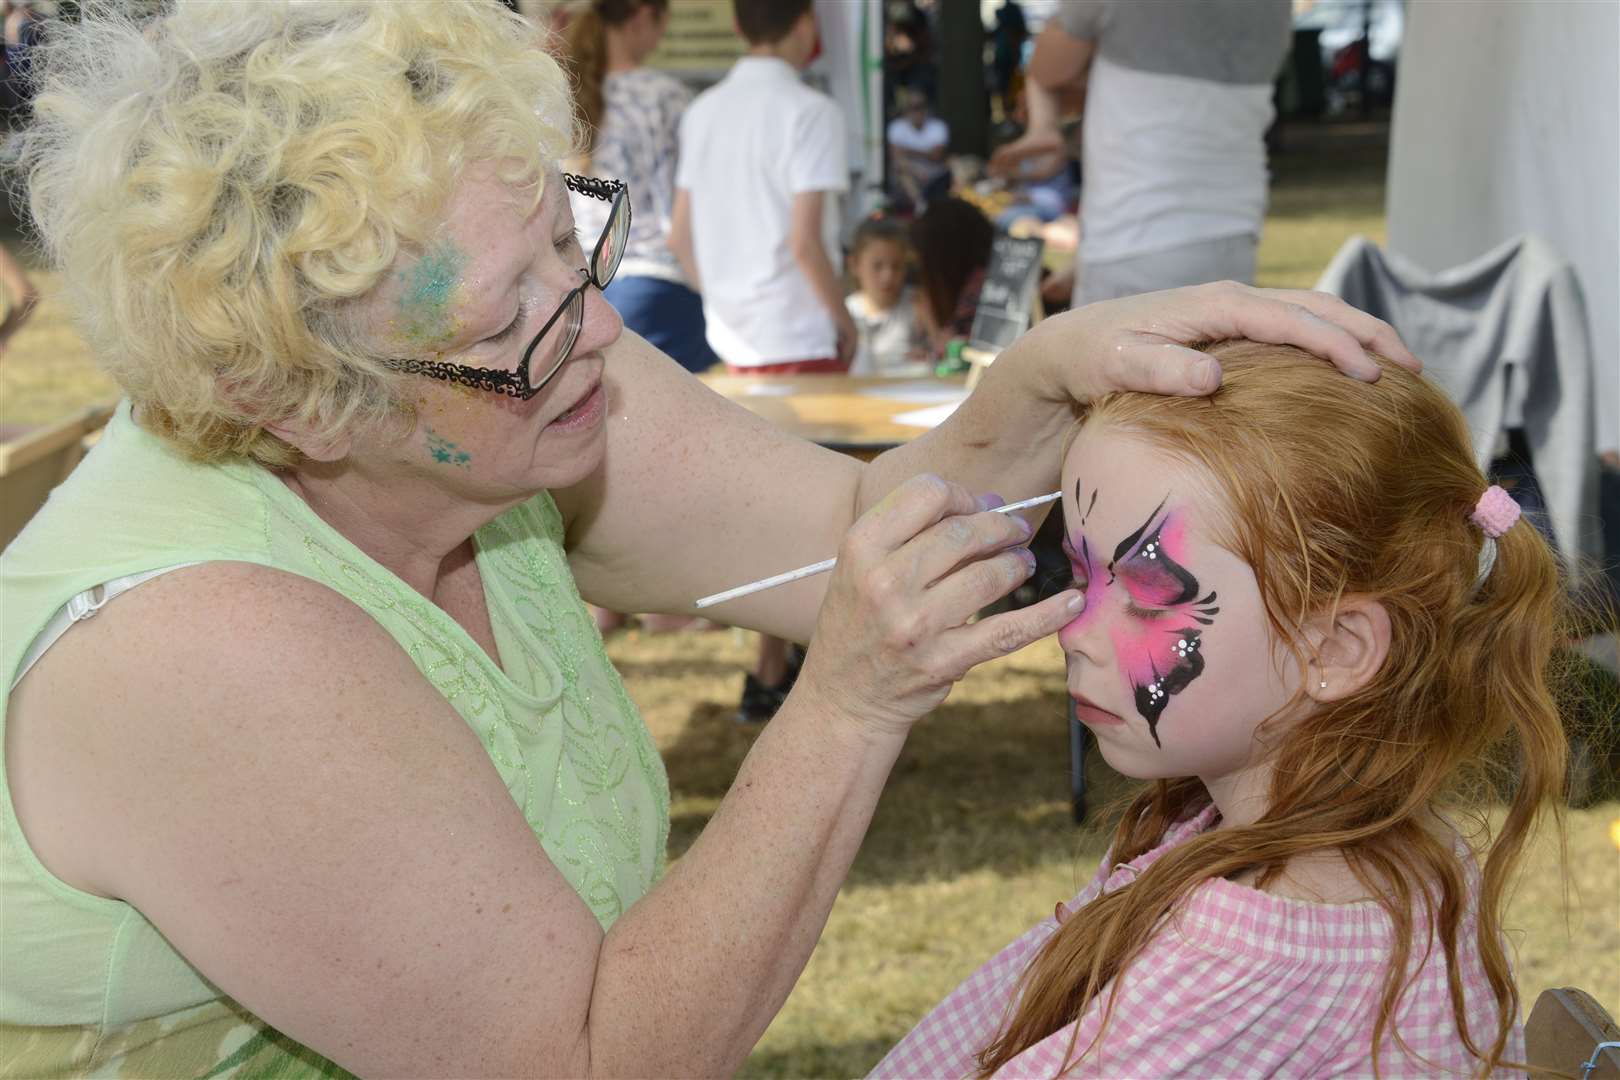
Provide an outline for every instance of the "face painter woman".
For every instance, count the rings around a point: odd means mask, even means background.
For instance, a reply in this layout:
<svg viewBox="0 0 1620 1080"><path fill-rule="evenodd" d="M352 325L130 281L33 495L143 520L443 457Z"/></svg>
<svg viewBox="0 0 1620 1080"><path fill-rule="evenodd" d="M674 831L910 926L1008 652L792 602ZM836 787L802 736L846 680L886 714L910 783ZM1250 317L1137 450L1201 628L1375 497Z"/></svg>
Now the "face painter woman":
<svg viewBox="0 0 1620 1080"><path fill-rule="evenodd" d="M1187 395L1213 390L1219 367L1182 343L1239 336L1301 345L1366 379L1377 376L1362 347L1405 357L1391 330L1324 296L1217 285L1094 306L1048 322L1006 352L948 423L866 465L788 436L725 401L623 326L602 295L624 247L629 204L622 185L558 171L577 148L567 81L526 23L497 3L181 3L137 17L92 4L45 36L35 117L18 148L34 221L92 347L125 396L103 439L0 560L4 785L0 790L0 1071L15 1075L710 1075L737 1069L804 968L907 732L970 667L1057 631L1081 603L1072 590L1031 608L969 622L1030 574L1027 521L987 507L1054 489L1072 404L1118 388ZM837 553L836 571L713 609L728 623L812 644L793 695L759 737L703 835L667 870L668 788L658 753L584 608L688 612L695 597ZM610 208L601 235L575 236L570 189Z"/></svg>

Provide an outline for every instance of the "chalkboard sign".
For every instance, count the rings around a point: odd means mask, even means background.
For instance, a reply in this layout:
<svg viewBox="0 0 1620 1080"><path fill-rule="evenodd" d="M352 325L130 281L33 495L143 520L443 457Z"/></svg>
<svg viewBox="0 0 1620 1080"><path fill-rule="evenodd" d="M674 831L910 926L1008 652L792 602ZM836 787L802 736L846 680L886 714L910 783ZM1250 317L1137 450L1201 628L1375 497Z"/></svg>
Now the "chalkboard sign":
<svg viewBox="0 0 1620 1080"><path fill-rule="evenodd" d="M1037 237L1018 238L999 233L994 239L990 261L969 336L972 346L988 351L1000 351L1029 328L1039 278L1043 241Z"/></svg>

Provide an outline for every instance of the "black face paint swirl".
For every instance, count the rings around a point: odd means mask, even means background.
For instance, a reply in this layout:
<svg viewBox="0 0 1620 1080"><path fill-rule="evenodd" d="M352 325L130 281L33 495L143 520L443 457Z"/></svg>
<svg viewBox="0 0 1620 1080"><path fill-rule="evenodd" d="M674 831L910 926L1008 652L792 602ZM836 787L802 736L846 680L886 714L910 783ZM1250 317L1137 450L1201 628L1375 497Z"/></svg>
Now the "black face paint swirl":
<svg viewBox="0 0 1620 1080"><path fill-rule="evenodd" d="M1156 745L1163 746L1156 727L1171 697L1181 692L1205 671L1201 628L1211 625L1219 611L1214 590L1201 597L1197 578L1172 557L1163 535L1173 516L1160 517L1167 498L1137 530L1118 546L1108 567L1111 582L1120 579L1130 596L1126 611L1142 625L1140 631L1116 635L1116 649L1133 691L1136 709L1147 721ZM1171 530L1179 538L1180 528Z"/></svg>

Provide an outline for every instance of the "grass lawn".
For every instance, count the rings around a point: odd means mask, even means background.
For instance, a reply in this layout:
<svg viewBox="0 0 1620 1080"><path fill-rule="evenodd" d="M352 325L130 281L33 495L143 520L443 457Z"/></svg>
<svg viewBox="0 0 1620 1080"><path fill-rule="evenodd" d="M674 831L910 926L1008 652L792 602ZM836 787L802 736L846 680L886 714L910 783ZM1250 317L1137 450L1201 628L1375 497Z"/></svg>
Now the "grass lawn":
<svg viewBox="0 0 1620 1080"><path fill-rule="evenodd" d="M1094 871L1106 838L1069 822L1068 755L1061 654L1051 640L975 671L911 738L807 973L743 1070L748 1077L862 1075L927 1010L978 964L1073 893ZM633 630L613 636L608 647L664 752L672 787L672 858L684 853L718 804L753 738L730 722L753 643L736 632L651 636ZM1526 1006L1545 987L1578 984L1620 1014L1620 802L1609 802L1568 815L1569 860L1561 874L1553 836L1542 837L1508 916ZM1324 129L1287 129L1273 160L1275 183L1258 262L1260 284L1309 287L1345 238L1360 232L1382 243L1385 128L1375 124L1346 124ZM39 272L44 303L0 363L0 426L40 424L115 394L72 331L55 276ZM1101 807L1125 790L1095 753L1091 760L1092 807Z"/></svg>
<svg viewBox="0 0 1620 1080"><path fill-rule="evenodd" d="M974 671L911 736L809 968L742 1072L751 1077L862 1076L926 1011L990 955L1068 898L1093 874L1107 841L1104 830L1073 826L1068 803L1068 744L1062 655L1052 639ZM754 737L731 722L753 641L739 632L654 636L632 631L611 637L608 647L663 750L672 788L672 858L689 846L715 809ZM1554 835L1539 839L1507 918L1523 997L1527 1003L1548 986L1578 985L1620 1013L1620 854L1609 832L1620 827L1620 801L1568 813L1568 877L1560 877ZM1128 788L1094 753L1087 762L1094 821Z"/></svg>

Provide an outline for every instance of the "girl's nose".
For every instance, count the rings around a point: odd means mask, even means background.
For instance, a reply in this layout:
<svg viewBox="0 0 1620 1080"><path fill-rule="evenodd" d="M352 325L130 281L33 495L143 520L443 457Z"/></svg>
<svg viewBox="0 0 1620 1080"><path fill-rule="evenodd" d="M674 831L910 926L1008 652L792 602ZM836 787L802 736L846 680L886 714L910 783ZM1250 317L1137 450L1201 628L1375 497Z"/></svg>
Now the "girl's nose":
<svg viewBox="0 0 1620 1080"><path fill-rule="evenodd" d="M1112 641L1107 632L1103 608L1105 602L1102 589L1092 588L1086 594L1087 607L1077 617L1059 631L1058 640L1061 648L1070 659L1100 665L1112 661Z"/></svg>

